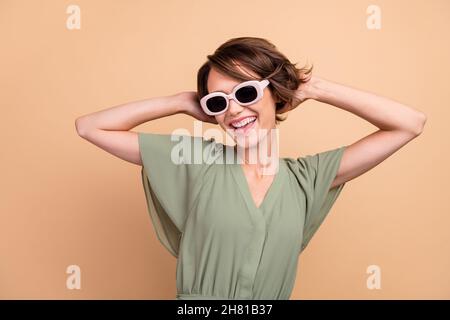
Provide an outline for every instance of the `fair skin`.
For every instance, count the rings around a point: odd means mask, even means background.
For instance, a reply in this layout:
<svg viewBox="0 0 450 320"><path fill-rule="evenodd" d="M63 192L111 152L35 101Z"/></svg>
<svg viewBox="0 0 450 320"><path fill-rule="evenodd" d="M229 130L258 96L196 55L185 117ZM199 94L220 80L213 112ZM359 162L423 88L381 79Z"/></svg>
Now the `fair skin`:
<svg viewBox="0 0 450 320"><path fill-rule="evenodd" d="M273 143L271 134L257 134L260 132L268 132L276 127L275 116L275 101L267 86L264 90L264 96L260 101L248 106L242 106L232 98L229 102L229 106L226 112L216 116L215 119L223 130L230 134L233 139L236 143L236 147L242 150L244 163L241 164L245 176L251 193L256 206L259 207L263 200L274 179L275 174L265 174L264 169L268 164L262 165L259 160L258 153L258 149L262 144L267 144L266 150L269 159L278 159L277 148L274 148L274 154L271 153ZM241 82L224 75L212 68L210 71L207 84L208 92L220 91L228 94L232 92L233 88ZM231 124L234 120L250 116L257 116L253 126L245 135L241 135L242 140L238 139L238 135ZM237 66L240 71L251 75L257 79L261 77L244 67ZM253 163L250 159L250 152L254 152L257 160ZM256 133L252 137L251 133ZM265 129L266 131L259 129Z"/></svg>
<svg viewBox="0 0 450 320"><path fill-rule="evenodd" d="M385 97L339 84L316 76L311 76L309 81L299 86L297 93L303 102L311 99L334 106L352 113L373 124L380 129L347 146L344 152L336 177L332 183L331 188L353 179L370 170L422 133L426 120L425 114L410 107ZM214 117L204 114L199 105L195 92L187 91L169 96L164 96L127 103L77 118L75 123L77 131L80 136L108 152L122 159L138 165L142 165L140 155L137 133L129 130L145 122L180 113L187 114L201 121L218 124L225 130L230 127L229 121L246 115L257 115L256 128L275 129L275 101L266 86L263 99L251 106L242 107L232 99L226 113ZM255 204L259 206L271 184L274 176L259 174L259 163L254 164L242 164ZM230 93L233 87L240 82L224 76L212 69L208 79L209 92L219 90ZM248 151L256 145L246 143L243 147ZM285 112L292 110L281 110Z"/></svg>

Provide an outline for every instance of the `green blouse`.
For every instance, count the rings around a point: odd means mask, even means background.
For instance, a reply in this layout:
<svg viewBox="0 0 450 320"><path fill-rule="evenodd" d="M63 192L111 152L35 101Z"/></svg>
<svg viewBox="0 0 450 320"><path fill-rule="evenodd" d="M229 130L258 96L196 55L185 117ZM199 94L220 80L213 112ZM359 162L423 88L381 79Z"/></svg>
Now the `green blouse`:
<svg viewBox="0 0 450 320"><path fill-rule="evenodd" d="M312 155L296 158L280 158L278 170L260 206L256 207L241 165L236 161L229 165L225 157L228 153L236 154L235 148L219 143L213 139L183 135L158 134L138 132L138 138L142 163L141 176L150 217L159 240L171 254L177 258L176 279L177 299L289 299L295 282L299 255L305 248L330 210L345 183L330 189L337 172L345 146ZM172 160L175 153L187 160L179 164ZM185 141L188 148L181 150L181 141ZM194 156L200 150L200 160Z"/></svg>

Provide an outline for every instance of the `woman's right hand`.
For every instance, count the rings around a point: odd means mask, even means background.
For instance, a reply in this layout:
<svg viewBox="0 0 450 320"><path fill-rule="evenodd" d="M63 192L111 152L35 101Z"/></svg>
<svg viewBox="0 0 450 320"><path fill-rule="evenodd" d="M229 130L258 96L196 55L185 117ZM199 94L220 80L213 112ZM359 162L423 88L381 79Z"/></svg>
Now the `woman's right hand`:
<svg viewBox="0 0 450 320"><path fill-rule="evenodd" d="M215 124L218 124L214 116L207 115L203 110L198 99L197 92L193 91L183 91L172 96L178 101L179 105L180 104L182 112L191 116L198 120Z"/></svg>

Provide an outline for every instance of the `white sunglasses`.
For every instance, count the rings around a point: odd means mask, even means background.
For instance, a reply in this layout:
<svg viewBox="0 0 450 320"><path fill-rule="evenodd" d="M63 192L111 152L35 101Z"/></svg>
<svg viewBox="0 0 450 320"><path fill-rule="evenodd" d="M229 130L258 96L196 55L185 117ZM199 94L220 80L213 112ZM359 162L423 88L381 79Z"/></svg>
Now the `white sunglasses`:
<svg viewBox="0 0 450 320"><path fill-rule="evenodd" d="M210 93L202 98L201 97L200 104L205 113L212 116L225 113L229 106L229 100L232 99L241 105L244 106L250 105L262 99L264 89L270 82L266 79L260 81L256 80L252 80L243 82L234 87L232 92L228 94L219 91Z"/></svg>

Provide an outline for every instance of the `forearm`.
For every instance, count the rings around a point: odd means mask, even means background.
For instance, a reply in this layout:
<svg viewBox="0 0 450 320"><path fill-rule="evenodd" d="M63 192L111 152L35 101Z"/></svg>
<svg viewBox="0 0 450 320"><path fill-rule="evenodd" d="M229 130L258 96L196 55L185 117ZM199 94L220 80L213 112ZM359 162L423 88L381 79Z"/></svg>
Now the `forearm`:
<svg viewBox="0 0 450 320"><path fill-rule="evenodd" d="M405 105L382 96L360 90L346 86L321 78L313 76L308 87L308 96L315 100L332 105L352 113L368 121L382 130L403 130L417 133L421 132L426 120L425 114Z"/></svg>
<svg viewBox="0 0 450 320"><path fill-rule="evenodd" d="M162 96L153 98L135 101L119 105L82 116L76 119L76 127L79 132L84 132L91 129L97 129L119 131L127 131L145 122L153 120L181 112L181 107L180 105L173 96Z"/></svg>

